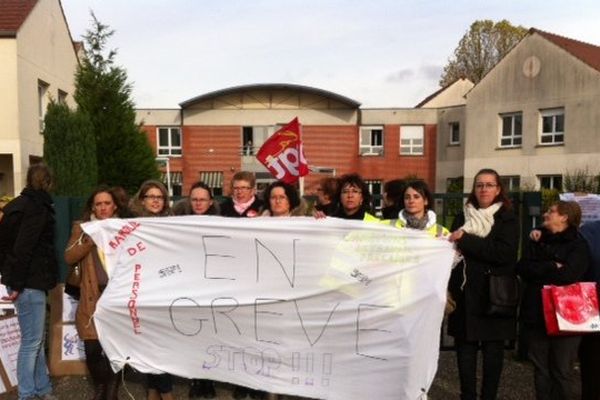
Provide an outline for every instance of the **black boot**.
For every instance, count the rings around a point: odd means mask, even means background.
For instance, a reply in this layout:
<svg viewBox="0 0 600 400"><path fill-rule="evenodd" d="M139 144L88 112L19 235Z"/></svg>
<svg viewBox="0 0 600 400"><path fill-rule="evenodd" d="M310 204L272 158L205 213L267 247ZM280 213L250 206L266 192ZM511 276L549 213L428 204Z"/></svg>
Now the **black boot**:
<svg viewBox="0 0 600 400"><path fill-rule="evenodd" d="M233 393L233 397L235 400L239 400L244 398L249 395L249 389L243 386L235 386Z"/></svg>
<svg viewBox="0 0 600 400"><path fill-rule="evenodd" d="M105 400L106 398L107 388L106 384L95 384L95 388L93 400Z"/></svg>
<svg viewBox="0 0 600 400"><path fill-rule="evenodd" d="M110 377L108 381L106 395L105 400L117 400L119 399L118 395L119 391L120 379L120 373L113 373Z"/></svg>
<svg viewBox="0 0 600 400"><path fill-rule="evenodd" d="M189 393L189 398L204 398L211 399L217 396L214 387L213 382L209 380L199 379L194 379L191 381Z"/></svg>

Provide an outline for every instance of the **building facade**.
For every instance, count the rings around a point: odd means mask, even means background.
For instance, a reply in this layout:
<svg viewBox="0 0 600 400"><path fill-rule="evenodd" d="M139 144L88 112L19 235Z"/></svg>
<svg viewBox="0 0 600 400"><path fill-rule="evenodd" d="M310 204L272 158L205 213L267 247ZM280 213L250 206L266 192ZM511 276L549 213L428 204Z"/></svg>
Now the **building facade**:
<svg viewBox="0 0 600 400"><path fill-rule="evenodd" d="M476 85L463 78L437 91L413 108L361 108L359 103L330 92L296 85L255 85L226 89L183 102L179 110L140 110L138 116L160 157L162 144L157 143L171 128L178 133L180 147L177 154L170 153L172 168L184 194L194 180L205 179L213 183L217 193L225 193L232 174L243 169L256 172L261 184L273 179L254 157L256 150L279 127L298 115L304 129L305 152L313 171L339 175L356 171L370 183L373 193L380 194L383 183L387 180L412 176L422 178L437 192L470 190L475 175L481 168L492 168L498 171L507 190L551 188L561 189L566 175L600 174L600 113L597 106L600 102L600 47L533 29ZM319 178L319 173L312 173L306 180L308 188Z"/></svg>
<svg viewBox="0 0 600 400"><path fill-rule="evenodd" d="M356 172L362 175L374 193L380 193L384 181L409 175L420 176L433 186L435 179L436 137L437 131L437 109L361 109L358 102L334 93L311 87L287 84L261 84L230 88L202 95L181 103L181 108L168 110L139 109L137 116L156 151L156 156L161 161L168 158L169 178L174 194L185 194L194 182L202 180L208 183L218 195L228 195L231 177L239 170L255 171L260 186L275 180L255 158L256 152L270 135L297 116L300 120L305 153L312 171L305 179L307 194L320 177ZM166 172L164 162L161 169Z"/></svg>
<svg viewBox="0 0 600 400"><path fill-rule="evenodd" d="M18 194L24 186L27 168L30 164L41 160L43 153L43 123L48 103L52 99L73 105L74 77L78 63L76 53L60 2L56 0L0 0L0 86L0 194Z"/></svg>
<svg viewBox="0 0 600 400"><path fill-rule="evenodd" d="M591 175L600 174L600 113L598 107L600 99L600 47L534 29L533 29L476 85L467 93L465 106L453 110L440 108L439 131L448 123L447 114L453 115L450 120L460 121L465 130L455 145L439 146L436 186L439 191L445 183L464 179L464 188L468 191L478 170L485 167L496 169L500 174L506 187L512 190L519 188L533 190L541 188L555 188L561 190L565 176L587 171ZM447 140L440 134L439 141Z"/></svg>

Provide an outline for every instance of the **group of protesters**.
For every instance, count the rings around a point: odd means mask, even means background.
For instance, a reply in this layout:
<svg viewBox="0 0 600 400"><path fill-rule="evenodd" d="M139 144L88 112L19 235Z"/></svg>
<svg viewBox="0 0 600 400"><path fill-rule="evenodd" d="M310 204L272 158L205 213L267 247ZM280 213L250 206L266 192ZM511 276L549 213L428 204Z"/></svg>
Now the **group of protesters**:
<svg viewBox="0 0 600 400"><path fill-rule="evenodd" d="M83 222L110 218L157 217L176 215L217 215L234 218L308 216L361 220L367 223L386 223L400 229L416 229L426 232L434 240L447 240L455 244L456 256L449 283L447 304L448 332L455 340L461 399L495 399L500 385L506 341L516 339L517 309L499 312L489 305L489 276L519 276L524 286L520 309L520 327L527 335L530 360L534 363L536 399L575 399L574 366L578 359L581 367L582 399L600 399L600 385L594 373L600 366L600 336L548 336L544 324L541 289L544 285L565 285L586 280L600 282L600 221L581 226L581 211L576 202L557 201L544 213L542 226L533 230L519 260L519 223L498 173L491 169L482 169L477 173L463 210L448 229L437 220L431 191L423 180L391 180L384 185L382 220L372 212L372 200L368 185L358 174L322 178L315 188L316 202L310 207L294 186L280 181L273 182L259 195L254 174L246 171L236 172L231 181L231 195L219 204L213 196L212 189L203 182L193 183L187 197L171 205L170 195L161 181L145 181L130 200L122 189L100 186L87 199L81 219L75 222L64 255L67 265L79 265L81 276L79 302L76 314L77 331L84 344L87 366L94 385L94 399L117 399L120 378L112 369L99 341L93 318L97 302L108 283L103 254L81 228ZM21 195L4 207L4 216L0 222L0 272L9 294L6 300L15 302L22 336L18 359L19 399L55 399L47 371L44 350L46 295L58 282L58 269L53 249L54 213L49 192L52 181L49 169L41 164L29 167L26 186ZM173 378L169 374L147 375L147 399L172 399ZM216 397L213 381L194 378L190 385L189 397ZM233 398L265 398L267 393L236 385L233 389ZM477 390L477 361L479 351L483 355L481 388Z"/></svg>

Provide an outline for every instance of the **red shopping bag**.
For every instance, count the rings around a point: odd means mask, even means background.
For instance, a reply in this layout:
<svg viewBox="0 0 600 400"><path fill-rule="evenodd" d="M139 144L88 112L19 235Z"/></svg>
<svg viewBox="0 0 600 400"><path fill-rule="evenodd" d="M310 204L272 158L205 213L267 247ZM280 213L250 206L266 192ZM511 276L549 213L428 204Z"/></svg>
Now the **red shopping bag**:
<svg viewBox="0 0 600 400"><path fill-rule="evenodd" d="M558 286L548 285L543 287L542 292L542 299L547 333L551 336L587 333L596 332L600 332L600 317L597 291L595 282L581 282L565 286Z"/></svg>

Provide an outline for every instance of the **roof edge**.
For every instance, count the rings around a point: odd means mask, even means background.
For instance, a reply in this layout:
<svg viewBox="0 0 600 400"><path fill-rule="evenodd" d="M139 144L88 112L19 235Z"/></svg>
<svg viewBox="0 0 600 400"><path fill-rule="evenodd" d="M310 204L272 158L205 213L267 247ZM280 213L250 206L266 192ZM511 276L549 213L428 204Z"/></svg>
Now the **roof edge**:
<svg viewBox="0 0 600 400"><path fill-rule="evenodd" d="M178 104L182 109L196 103L216 97L243 91L266 89L282 89L302 91L311 93L331 98L335 100L348 105L353 108L360 108L361 103L357 101L333 92L322 89L302 85L283 83L265 83L261 84L252 84L236 86L231 87L207 93L188 99Z"/></svg>

